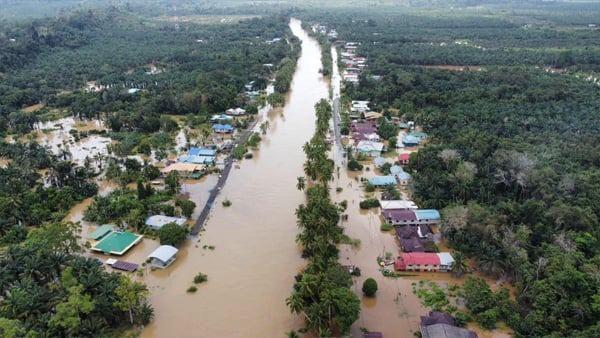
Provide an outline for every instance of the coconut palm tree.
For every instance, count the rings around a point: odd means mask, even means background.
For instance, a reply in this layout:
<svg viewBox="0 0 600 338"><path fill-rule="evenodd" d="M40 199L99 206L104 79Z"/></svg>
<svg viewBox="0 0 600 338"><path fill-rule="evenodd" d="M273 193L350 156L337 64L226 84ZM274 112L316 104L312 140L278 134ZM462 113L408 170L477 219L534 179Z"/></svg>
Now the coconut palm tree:
<svg viewBox="0 0 600 338"><path fill-rule="evenodd" d="M454 262L452 266L452 274L456 277L460 277L469 271L469 267L465 256L462 252L456 251L453 254Z"/></svg>

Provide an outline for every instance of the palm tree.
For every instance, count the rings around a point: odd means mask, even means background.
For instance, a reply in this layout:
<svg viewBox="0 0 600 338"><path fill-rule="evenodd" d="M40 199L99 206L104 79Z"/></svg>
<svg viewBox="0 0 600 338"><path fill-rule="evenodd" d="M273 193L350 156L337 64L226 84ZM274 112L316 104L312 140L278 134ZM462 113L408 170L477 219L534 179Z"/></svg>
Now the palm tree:
<svg viewBox="0 0 600 338"><path fill-rule="evenodd" d="M454 262L452 266L452 274L456 277L460 277L469 271L469 267L465 256L462 252L456 251L453 254Z"/></svg>
<svg viewBox="0 0 600 338"><path fill-rule="evenodd" d="M303 177L297 177L297 186L296 184L297 189L301 191L305 189L306 185L305 178Z"/></svg>

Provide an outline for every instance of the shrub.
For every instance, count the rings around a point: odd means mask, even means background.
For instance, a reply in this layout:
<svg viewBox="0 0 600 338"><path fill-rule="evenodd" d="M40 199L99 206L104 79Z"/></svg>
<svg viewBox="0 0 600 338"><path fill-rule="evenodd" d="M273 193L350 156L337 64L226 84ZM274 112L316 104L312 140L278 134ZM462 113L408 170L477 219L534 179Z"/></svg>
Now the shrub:
<svg viewBox="0 0 600 338"><path fill-rule="evenodd" d="M186 292L191 293L195 293L197 291L197 287L195 286L190 286L186 291Z"/></svg>
<svg viewBox="0 0 600 338"><path fill-rule="evenodd" d="M374 192L376 188L372 184L368 183L365 186L365 192Z"/></svg>
<svg viewBox="0 0 600 338"><path fill-rule="evenodd" d="M200 284L206 282L208 279L207 275L200 272L194 277L193 281L195 285L196 284Z"/></svg>
<svg viewBox="0 0 600 338"><path fill-rule="evenodd" d="M232 205L232 202L229 200L227 199L223 201L222 204L224 207L228 207Z"/></svg>
<svg viewBox="0 0 600 338"><path fill-rule="evenodd" d="M374 297L377 291L378 287L377 282L372 278L367 278L364 282L362 288L363 293L368 297Z"/></svg>
<svg viewBox="0 0 600 338"><path fill-rule="evenodd" d="M381 224L380 230L385 232L390 231L394 229L394 226L391 224L386 222L386 223Z"/></svg>
<svg viewBox="0 0 600 338"><path fill-rule="evenodd" d="M192 215L196 205L193 201L189 200L182 200L178 199L180 200L176 200L175 204L180 208L183 215L189 218Z"/></svg>
<svg viewBox="0 0 600 338"><path fill-rule="evenodd" d="M363 201L361 201L359 205L361 209L368 209L378 207L381 205L377 199L371 198L372 199L367 199Z"/></svg>
<svg viewBox="0 0 600 338"><path fill-rule="evenodd" d="M359 163L356 159L353 158L348 161L348 165L347 166L349 170L354 171L359 171L363 169L363 165Z"/></svg>

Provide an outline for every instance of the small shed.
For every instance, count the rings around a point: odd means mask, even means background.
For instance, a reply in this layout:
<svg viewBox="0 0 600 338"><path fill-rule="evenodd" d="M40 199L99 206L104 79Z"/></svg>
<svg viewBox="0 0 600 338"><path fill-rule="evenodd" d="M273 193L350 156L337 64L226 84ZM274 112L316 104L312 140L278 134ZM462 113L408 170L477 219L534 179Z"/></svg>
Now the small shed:
<svg viewBox="0 0 600 338"><path fill-rule="evenodd" d="M405 165L409 164L410 156L410 154L408 153L403 153L399 155L398 160L401 165Z"/></svg>
<svg viewBox="0 0 600 338"><path fill-rule="evenodd" d="M440 270L443 271L450 271L452 268L455 261L454 260L451 254L447 252L439 252L438 255L440 259Z"/></svg>
<svg viewBox="0 0 600 338"><path fill-rule="evenodd" d="M148 257L150 260L150 264L155 267L160 268L166 268L176 259L176 255L178 251L178 249L172 246L168 245L161 245L151 253Z"/></svg>
<svg viewBox="0 0 600 338"><path fill-rule="evenodd" d="M101 240L103 238L108 234L114 230L114 226L110 224L104 224L104 225L97 227L92 233L88 234L87 238L90 239L97 241Z"/></svg>

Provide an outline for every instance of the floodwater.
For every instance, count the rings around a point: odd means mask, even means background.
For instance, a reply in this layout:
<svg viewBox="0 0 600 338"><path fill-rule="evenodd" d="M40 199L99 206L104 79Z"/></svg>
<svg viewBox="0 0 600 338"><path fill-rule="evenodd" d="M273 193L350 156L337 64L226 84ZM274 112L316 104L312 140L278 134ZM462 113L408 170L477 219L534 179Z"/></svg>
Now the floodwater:
<svg viewBox="0 0 600 338"><path fill-rule="evenodd" d="M421 315L427 314L429 310L422 306L419 299L413 292L413 286L424 280L436 281L442 287L462 284L466 278L454 278L450 273L415 273L397 278L384 277L377 262L377 256L385 257L386 253L390 253L395 257L400 253L399 245L393 233L380 231L381 220L378 209L364 210L359 209L359 201L371 197L381 198L379 193L365 193L359 181L360 177L368 178L379 174L372 163L362 163L366 166L362 173L346 171L342 150L337 146L333 146L332 151L336 166L340 167L339 176L335 175L331 190L332 197L337 202L348 201L348 209L343 213L348 215L348 220L343 222L345 233L351 238L360 240L360 246L342 245L340 249L340 264L345 265L354 265L360 268L362 276L354 278L354 290L361 300L361 313L359 318L354 324L351 330L352 337L360 337L362 328L383 333L385 337L412 338L419 329ZM333 66L332 83L333 101L340 97L340 78L337 63L337 51L332 47ZM363 297L361 289L363 281L370 277L374 278L379 286L375 299ZM481 338L502 338L510 336L507 330L486 331L472 327ZM417 149L402 149L402 152L411 152ZM404 189L400 189L405 197L409 192ZM338 187L342 188L342 192L335 192Z"/></svg>
<svg viewBox="0 0 600 338"><path fill-rule="evenodd" d="M175 263L164 271L151 271L144 279L151 291L151 300L157 318L142 332L142 337L282 337L288 330L301 328L302 318L291 314L284 301L291 294L294 277L305 264L295 240L297 230L294 212L297 206L304 201L304 194L295 188L297 177L303 175L304 155L301 148L314 132L314 105L319 99L328 97L328 86L318 71L321 67L321 57L319 45L303 31L299 21L292 19L290 26L293 32L302 42L302 52L284 108L271 110L267 115L270 127L253 159L241 161L239 169L234 169L217 201L204 231L197 242L188 243ZM198 271L208 275L208 282L198 285L197 293L185 293ZM223 207L222 203L226 198L233 203L230 207ZM203 245L213 245L215 250L203 249Z"/></svg>

